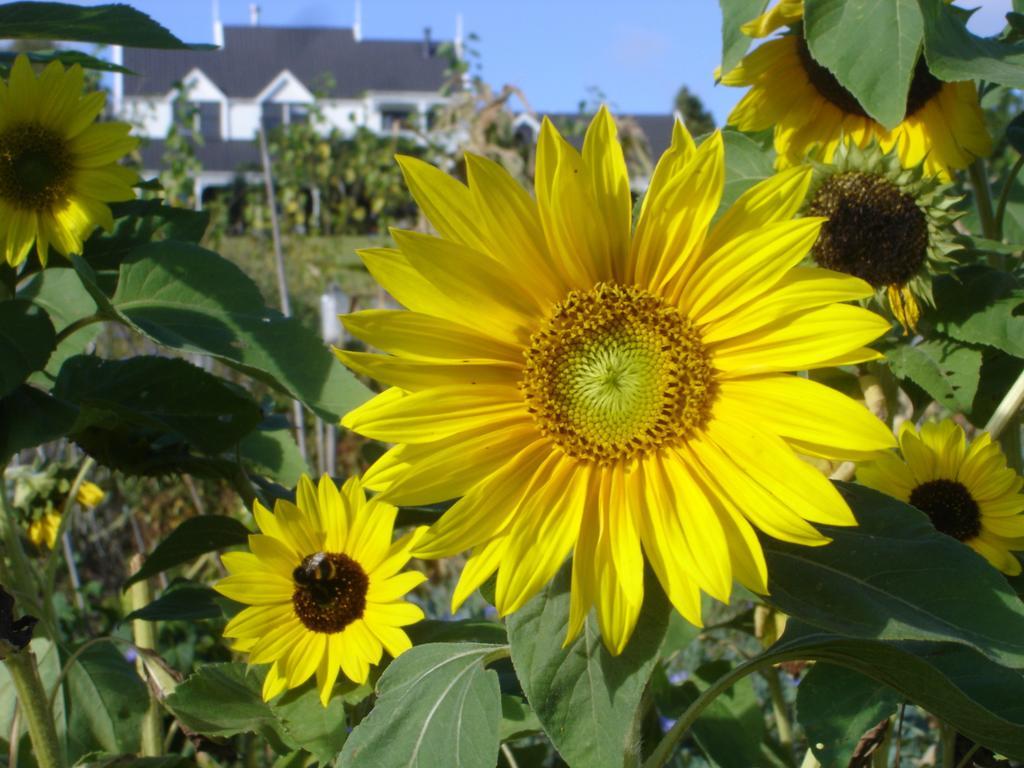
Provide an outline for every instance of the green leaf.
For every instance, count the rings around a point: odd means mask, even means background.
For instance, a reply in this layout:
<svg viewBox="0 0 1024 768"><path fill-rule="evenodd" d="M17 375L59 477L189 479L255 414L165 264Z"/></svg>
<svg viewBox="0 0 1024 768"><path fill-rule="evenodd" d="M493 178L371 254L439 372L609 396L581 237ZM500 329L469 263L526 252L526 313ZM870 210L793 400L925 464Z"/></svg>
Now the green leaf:
<svg viewBox="0 0 1024 768"><path fill-rule="evenodd" d="M40 307L21 299L0 302L0 361L0 397L8 395L26 380L30 374L45 366L55 346L55 331L49 316Z"/></svg>
<svg viewBox="0 0 1024 768"><path fill-rule="evenodd" d="M333 422L370 396L369 391L335 360L315 334L295 320L265 307L257 286L238 267L214 253L176 240L139 246L132 257L121 265L118 286L111 303L122 318L159 344L184 351L209 354L301 400L324 419Z"/></svg>
<svg viewBox="0 0 1024 768"><path fill-rule="evenodd" d="M925 317L935 324L938 331L962 342L992 346L1018 357L1024 358L1024 289L1013 275L984 267L976 266L958 270L956 276L944 275L934 281L933 288L937 309L928 312Z"/></svg>
<svg viewBox="0 0 1024 768"><path fill-rule="evenodd" d="M857 527L818 526L833 542L823 547L808 547L762 538L769 572L770 601L788 615L830 632L866 639L947 641L968 646L1007 666L1024 667L1024 606L1001 574L963 543L936 531L921 511L878 492L859 485L840 483L840 489L858 520Z"/></svg>
<svg viewBox="0 0 1024 768"><path fill-rule="evenodd" d="M744 192L755 184L773 175L774 171L773 165L775 156L769 138L767 144L759 142L747 135L733 130L727 129L722 131L725 148L726 174L723 195L719 210L719 214L727 209Z"/></svg>
<svg viewBox="0 0 1024 768"><path fill-rule="evenodd" d="M114 4L86 7L54 2L15 2L0 6L0 28L4 37L10 39L37 39L88 42L161 49L188 48L206 49L214 46L188 46L145 14L126 5Z"/></svg>
<svg viewBox="0 0 1024 768"><path fill-rule="evenodd" d="M125 588L142 579L149 578L170 568L190 561L200 555L228 547L246 544L251 531L235 519L223 516L207 515L187 519L178 525L172 533L160 542L138 571L130 576L125 583Z"/></svg>
<svg viewBox="0 0 1024 768"><path fill-rule="evenodd" d="M722 55L721 68L723 73L729 72L737 65L752 43L752 39L741 31L742 25L755 18L763 12L767 4L767 0L719 0L722 14Z"/></svg>
<svg viewBox="0 0 1024 768"><path fill-rule="evenodd" d="M300 691L288 691L272 704L272 709L286 734L289 741L311 753L325 767L338 755L345 743L348 733L344 697L333 695L326 708L320 703L318 688L309 684Z"/></svg>
<svg viewBox="0 0 1024 768"><path fill-rule="evenodd" d="M961 14L947 5L933 0L918 0L924 23L924 49L929 69L937 77L946 81L956 81L980 79L1016 88L1024 87L1024 45L1007 43L995 39L978 37L969 31Z"/></svg>
<svg viewBox="0 0 1024 768"><path fill-rule="evenodd" d="M52 61L59 61L67 68L78 65L85 69L109 72L117 72L130 75L137 75L134 71L124 67L75 50L54 50L52 51L27 51L23 52L9 51L0 51L0 66L12 66L18 55L26 55L33 64L44 66Z"/></svg>
<svg viewBox="0 0 1024 768"><path fill-rule="evenodd" d="M249 667L242 663L220 663L204 665L177 687L165 700L165 705L185 727L207 736L231 736L241 733L257 733L270 743L275 752L285 754L299 747L288 743L279 720L270 704L263 701L261 691L265 670Z"/></svg>
<svg viewBox="0 0 1024 768"><path fill-rule="evenodd" d="M527 698L556 749L568 764L598 768L622 765L625 753L636 749L636 735L639 725L638 709L668 625L669 606L655 579L649 573L645 583L645 602L632 638L621 655L613 657L602 644L594 614L589 615L581 635L563 649L569 612L571 570L566 566L536 597L506 619L514 667Z"/></svg>
<svg viewBox="0 0 1024 768"><path fill-rule="evenodd" d="M97 270L116 270L122 261L130 255L135 248L153 241L171 240L199 244L209 224L209 211L198 211L166 205L160 199L135 199L129 201L111 204L111 211L116 223L112 232L97 230L85 244L85 260Z"/></svg>
<svg viewBox="0 0 1024 768"><path fill-rule="evenodd" d="M409 626L405 630L414 645L443 642L448 643L467 642L504 645L509 641L505 628L501 623L479 620L463 620L455 621L433 620L425 620Z"/></svg>
<svg viewBox="0 0 1024 768"><path fill-rule="evenodd" d="M126 450L138 452L140 443L147 440L159 444L162 451L171 443L188 442L203 452L214 454L232 448L261 421L262 415L256 403L240 388L222 380L183 360L148 356L109 361L86 355L70 358L61 369L53 390L54 395L81 408L75 427L76 439L89 434L92 444L101 434L104 440L125 438L130 444Z"/></svg>
<svg viewBox="0 0 1024 768"><path fill-rule="evenodd" d="M1024 154L1024 112L1016 116L1007 126L1005 135L1008 142L1019 154ZM1024 22L1024 17L1019 14L1014 14L1017 16Z"/></svg>
<svg viewBox="0 0 1024 768"><path fill-rule="evenodd" d="M26 385L19 388L6 397L0 399L0 465L5 465L16 452L57 439L67 433L73 425L78 412L74 407L32 387Z"/></svg>
<svg viewBox="0 0 1024 768"><path fill-rule="evenodd" d="M500 742L515 740L542 732L540 721L524 699L518 696L502 694L501 699L502 719L499 734Z"/></svg>
<svg viewBox="0 0 1024 768"><path fill-rule="evenodd" d="M804 29L810 51L815 60L835 75L840 84L853 95L871 117L891 129L900 123L906 112L908 92L922 44L923 20L916 0L805 0Z"/></svg>
<svg viewBox="0 0 1024 768"><path fill-rule="evenodd" d="M497 674L485 666L504 650L501 645L468 643L435 643L412 648L390 664L377 683L378 699L373 710L351 733L341 756L341 762L348 768L431 768L440 765L456 768L493 768L497 760L501 704Z"/></svg>
<svg viewBox="0 0 1024 768"><path fill-rule="evenodd" d="M847 768L862 736L896 711L899 701L892 689L853 670L820 662L812 667L800 682L797 697L798 720L805 730L811 748L823 768Z"/></svg>
<svg viewBox="0 0 1024 768"><path fill-rule="evenodd" d="M297 485L302 474L311 475L310 468L299 452L298 446L290 430L286 429L276 430L256 430L251 432L242 439L239 445L239 454L244 461L258 473L266 475L287 488L293 488Z"/></svg>
<svg viewBox="0 0 1024 768"><path fill-rule="evenodd" d="M221 617L223 613L217 600L221 599L218 593L206 586L182 579L176 580L156 599L147 605L128 614L125 618L125 622L137 619L149 621L188 620L215 618Z"/></svg>
<svg viewBox="0 0 1024 768"><path fill-rule="evenodd" d="M1024 680L1019 671L1007 669L965 646L951 643L910 641L883 642L840 637L827 632L819 632L792 619L783 638L766 654L765 659L811 659L830 662L852 669L889 686L969 738L1006 756L1019 760L1024 758Z"/></svg>
<svg viewBox="0 0 1024 768"><path fill-rule="evenodd" d="M104 643L86 649L70 667L67 680L71 703L69 726L69 736L71 751L79 753L99 749L113 753L137 752L139 748L141 719L148 706L149 696L133 665L128 662L114 646Z"/></svg>
<svg viewBox="0 0 1024 768"><path fill-rule="evenodd" d="M886 359L894 375L901 379L910 379L941 404L954 411L969 413L978 387L982 357L981 352L946 339L930 339L915 345L903 344L886 351Z"/></svg>

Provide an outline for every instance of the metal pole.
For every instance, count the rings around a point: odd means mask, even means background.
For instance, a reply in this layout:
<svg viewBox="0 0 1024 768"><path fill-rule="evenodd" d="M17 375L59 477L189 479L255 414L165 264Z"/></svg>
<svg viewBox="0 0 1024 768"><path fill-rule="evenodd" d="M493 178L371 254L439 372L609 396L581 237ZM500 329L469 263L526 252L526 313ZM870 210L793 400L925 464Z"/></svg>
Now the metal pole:
<svg viewBox="0 0 1024 768"><path fill-rule="evenodd" d="M281 241L280 227L276 207L276 201L269 155L264 128L261 123L258 134L265 188L272 229L272 235L281 310L286 317L291 317L291 309ZM308 463L305 435L305 426L302 405L298 400L293 400L293 418L297 442L301 457Z"/></svg>

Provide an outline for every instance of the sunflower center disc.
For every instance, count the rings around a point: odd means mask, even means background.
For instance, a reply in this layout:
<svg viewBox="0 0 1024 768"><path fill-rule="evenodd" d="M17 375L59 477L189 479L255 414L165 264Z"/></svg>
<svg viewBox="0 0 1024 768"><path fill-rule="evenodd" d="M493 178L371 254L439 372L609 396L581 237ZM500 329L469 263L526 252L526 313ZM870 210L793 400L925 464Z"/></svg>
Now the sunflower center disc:
<svg viewBox="0 0 1024 768"><path fill-rule="evenodd" d="M329 634L339 632L363 615L369 583L368 577L360 564L343 554L318 552L305 558L293 573L295 588L292 599L296 615L308 630Z"/></svg>
<svg viewBox="0 0 1024 768"><path fill-rule="evenodd" d="M571 457L607 464L638 455L681 441L708 421L716 384L711 359L693 322L660 299L638 288L599 283L590 292L572 291L530 341L521 387L530 411L542 433L549 436Z"/></svg>
<svg viewBox="0 0 1024 768"><path fill-rule="evenodd" d="M879 175L858 172L839 173L826 180L815 194L808 208L808 215L828 217L812 250L812 256L821 266L862 278L876 288L892 285L903 285L913 277L926 260L929 238L927 218L912 196L902 192L896 185Z"/></svg>
<svg viewBox="0 0 1024 768"><path fill-rule="evenodd" d="M910 495L910 503L930 517L937 530L961 541L966 541L978 535L981 530L980 508L965 486L958 482L942 479L926 482L916 487Z"/></svg>
<svg viewBox="0 0 1024 768"><path fill-rule="evenodd" d="M0 196L9 204L22 209L37 211L49 210L67 198L69 182L73 165L71 154L63 137L56 132L36 123L21 123L10 126L0 134Z"/></svg>
<svg viewBox="0 0 1024 768"><path fill-rule="evenodd" d="M842 85L828 69L814 60L810 53L804 36L798 35L797 50L800 61L809 80L820 95L845 113L869 117L855 97ZM907 118L916 113L941 90L942 83L930 73L923 56L918 59L908 92L906 114Z"/></svg>

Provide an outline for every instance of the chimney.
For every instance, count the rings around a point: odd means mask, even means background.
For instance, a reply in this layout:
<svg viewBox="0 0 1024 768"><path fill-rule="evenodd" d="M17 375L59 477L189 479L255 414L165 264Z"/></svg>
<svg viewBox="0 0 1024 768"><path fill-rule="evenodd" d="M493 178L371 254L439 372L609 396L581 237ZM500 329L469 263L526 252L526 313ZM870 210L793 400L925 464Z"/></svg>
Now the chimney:
<svg viewBox="0 0 1024 768"><path fill-rule="evenodd" d="M223 48L224 44L224 29L220 14L220 7L219 0L212 0L213 32L213 45Z"/></svg>
<svg viewBox="0 0 1024 768"><path fill-rule="evenodd" d="M430 58L432 54L431 35L431 27L424 27L423 54L423 58Z"/></svg>
<svg viewBox="0 0 1024 768"><path fill-rule="evenodd" d="M361 0L355 0L354 13L352 31L354 41L358 43L362 40L361 19Z"/></svg>
<svg viewBox="0 0 1024 768"><path fill-rule="evenodd" d="M260 14L260 6L255 3L250 3L249 8L250 22L251 26L259 26Z"/></svg>

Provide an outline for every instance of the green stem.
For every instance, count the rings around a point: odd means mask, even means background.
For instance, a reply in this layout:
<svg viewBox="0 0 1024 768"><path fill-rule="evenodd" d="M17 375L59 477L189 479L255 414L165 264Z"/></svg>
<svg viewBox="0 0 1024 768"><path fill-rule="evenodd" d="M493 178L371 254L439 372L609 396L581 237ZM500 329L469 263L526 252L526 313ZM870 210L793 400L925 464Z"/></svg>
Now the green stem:
<svg viewBox="0 0 1024 768"><path fill-rule="evenodd" d="M775 669L765 669L763 675L767 680L771 701L773 713L778 731L779 743L787 759L787 763L793 765L793 733L783 692L778 673Z"/></svg>
<svg viewBox="0 0 1024 768"><path fill-rule="evenodd" d="M50 713L48 698L41 682L34 653L27 648L21 651L10 654L4 661L14 682L20 709L26 719L36 761L40 768L63 768L64 763L53 718Z"/></svg>
<svg viewBox="0 0 1024 768"><path fill-rule="evenodd" d="M92 457L86 457L83 462L74 480L64 503L55 542L60 542L69 523L78 492L96 463ZM49 554L44 568L43 583L43 596L52 596L55 591L56 574L60 559L58 552L60 548L56 546ZM53 620L52 616L48 617Z"/></svg>
<svg viewBox="0 0 1024 768"><path fill-rule="evenodd" d="M719 695L726 691L742 678L757 671L762 668L792 658L798 658L798 653L790 656L774 655L767 657L758 657L738 665L727 674L720 678L700 695L683 713L658 744L653 752L644 764L643 768L661 768L671 759L676 747L704 710Z"/></svg>
<svg viewBox="0 0 1024 768"><path fill-rule="evenodd" d="M977 158L968 168L969 177L975 194L975 201L982 227L984 237L993 240L1000 240L997 223L993 214L991 194L983 159Z"/></svg>
<svg viewBox="0 0 1024 768"><path fill-rule="evenodd" d="M1006 209L1012 189L1014 181L1021 170L1024 166L1024 155L1020 155L1015 163L1012 167L1001 191L997 204L995 215L995 226L1001 240L1003 230L1003 226Z"/></svg>
<svg viewBox="0 0 1024 768"><path fill-rule="evenodd" d="M940 723L941 752L941 768L955 768L956 764L955 752L955 748L957 736L956 730L945 723Z"/></svg>
<svg viewBox="0 0 1024 768"><path fill-rule="evenodd" d="M141 728L141 756L146 757L159 757L162 753L164 738L163 721L160 703L147 684L149 692L149 706L143 718ZM136 647L141 650L157 651L157 628L155 622L137 619L132 622L133 635ZM130 602L133 611L143 608L153 600L148 580L143 579L133 584L130 591ZM129 569L135 573L142 565L142 555L134 555ZM145 666L140 654L136 661L138 673L146 682L146 673Z"/></svg>
<svg viewBox="0 0 1024 768"><path fill-rule="evenodd" d="M1022 472L1022 450L1020 432L1020 413L1024 405L1024 372L1022 372L994 411L985 429L993 439L998 439L1002 446L1008 462L1009 466L1018 472Z"/></svg>
<svg viewBox="0 0 1024 768"><path fill-rule="evenodd" d="M107 319L102 315L97 313L79 319L71 323L56 334L55 345L56 346L82 328L97 322L101 322Z"/></svg>
<svg viewBox="0 0 1024 768"><path fill-rule="evenodd" d="M956 766L956 768L969 768L972 762L972 758L980 749L982 745L975 743Z"/></svg>

